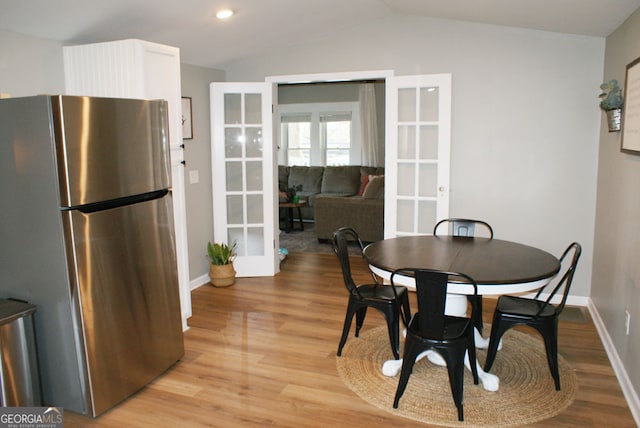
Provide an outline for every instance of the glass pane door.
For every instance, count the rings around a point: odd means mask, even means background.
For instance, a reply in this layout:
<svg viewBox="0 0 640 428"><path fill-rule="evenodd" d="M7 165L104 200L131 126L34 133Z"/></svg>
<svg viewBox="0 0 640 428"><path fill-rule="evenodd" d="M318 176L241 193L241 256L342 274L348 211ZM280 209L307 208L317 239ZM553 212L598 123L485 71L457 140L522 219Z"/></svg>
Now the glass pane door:
<svg viewBox="0 0 640 428"><path fill-rule="evenodd" d="M276 256L274 240L275 220L274 162L272 141L271 86L264 83L211 83L212 133L212 153L214 217L214 232L215 242L237 243L237 257L233 265L238 276L262 276L275 274Z"/></svg>
<svg viewBox="0 0 640 428"><path fill-rule="evenodd" d="M451 86L450 74L449 75L404 76L391 78L387 83L387 116L389 120L386 149L385 237L421 234L431 234L436 221L448 216L449 196L450 108Z"/></svg>

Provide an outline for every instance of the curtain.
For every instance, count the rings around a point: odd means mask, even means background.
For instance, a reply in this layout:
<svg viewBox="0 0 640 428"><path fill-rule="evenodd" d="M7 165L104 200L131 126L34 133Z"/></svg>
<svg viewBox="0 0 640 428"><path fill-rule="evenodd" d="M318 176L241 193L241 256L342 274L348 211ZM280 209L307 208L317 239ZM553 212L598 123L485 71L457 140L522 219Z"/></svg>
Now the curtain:
<svg viewBox="0 0 640 428"><path fill-rule="evenodd" d="M359 102L361 121L362 157L362 166L383 166L383 155L379 140L378 133L377 114L376 107L375 86L373 83L364 83L360 85L359 94Z"/></svg>

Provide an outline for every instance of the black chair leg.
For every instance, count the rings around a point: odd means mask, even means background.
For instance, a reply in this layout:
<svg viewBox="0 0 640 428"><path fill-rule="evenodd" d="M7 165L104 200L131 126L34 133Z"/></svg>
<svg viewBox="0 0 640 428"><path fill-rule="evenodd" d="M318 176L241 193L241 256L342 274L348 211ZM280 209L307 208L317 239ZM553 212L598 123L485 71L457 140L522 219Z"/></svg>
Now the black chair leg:
<svg viewBox="0 0 640 428"><path fill-rule="evenodd" d="M409 338L407 338L403 355L403 359L400 377L394 400L393 408L398 408L400 398L401 398L405 390L414 365L419 352L419 349L412 344Z"/></svg>
<svg viewBox="0 0 640 428"><path fill-rule="evenodd" d="M357 319L357 312L361 309L358 304L356 300L350 298L348 301L347 307L343 329L337 355L340 356L343 348L347 340L353 319L355 314ZM358 329L356 325L356 338L358 334Z"/></svg>
<svg viewBox="0 0 640 428"><path fill-rule="evenodd" d="M337 353L337 356L341 356L342 350L347 340L352 321L354 313L350 304L345 317L342 334Z"/></svg>
<svg viewBox="0 0 640 428"><path fill-rule="evenodd" d="M483 305L482 296L478 295L476 299L476 316L475 325L479 332L480 333L482 334L483 330L483 324L482 311Z"/></svg>
<svg viewBox="0 0 640 428"><path fill-rule="evenodd" d="M550 372L554 380L556 390L560 391L560 381L558 364L557 353L557 325L555 329L550 326L543 332L541 331L545 344L546 354Z"/></svg>
<svg viewBox="0 0 640 428"><path fill-rule="evenodd" d="M365 306L358 309L357 308L356 315L356 327L355 336L359 338L359 332L363 325L366 316L367 308L366 306Z"/></svg>
<svg viewBox="0 0 640 428"><path fill-rule="evenodd" d="M454 402L458 412L458 420L463 422L463 397L464 365L463 363L464 355L467 351L467 347L461 346L454 349L446 349L438 350L446 362L451 390Z"/></svg>
<svg viewBox="0 0 640 428"><path fill-rule="evenodd" d="M388 332L393 356L396 360L400 359L399 352L399 315L398 310L396 306L390 306L387 310L383 312L387 322Z"/></svg>
<svg viewBox="0 0 640 428"><path fill-rule="evenodd" d="M489 372L494 362L496 355L498 346L501 338L504 333L510 326L506 326L500 322L498 317L494 317L492 326L491 330L490 339L484 366L484 371Z"/></svg>
<svg viewBox="0 0 640 428"><path fill-rule="evenodd" d="M468 296L468 300L474 309L474 316L472 322L481 335L483 331L482 305L482 296L478 295L480 296L473 297L475 296Z"/></svg>
<svg viewBox="0 0 640 428"><path fill-rule="evenodd" d="M475 342L472 335L468 342L467 350L469 362L473 378L474 384L478 385L479 381L478 370L478 364L475 348Z"/></svg>
<svg viewBox="0 0 640 428"><path fill-rule="evenodd" d="M411 314L409 298L408 293L404 293L402 300L402 312L400 312L401 315L404 314L403 320L403 324L408 327L408 324L411 319Z"/></svg>

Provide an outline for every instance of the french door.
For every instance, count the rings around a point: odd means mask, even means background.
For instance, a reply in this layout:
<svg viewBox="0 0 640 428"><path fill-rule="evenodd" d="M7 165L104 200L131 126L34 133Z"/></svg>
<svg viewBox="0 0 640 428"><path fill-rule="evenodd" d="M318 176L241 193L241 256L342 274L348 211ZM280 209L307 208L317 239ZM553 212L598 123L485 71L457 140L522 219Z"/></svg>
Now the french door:
<svg viewBox="0 0 640 428"><path fill-rule="evenodd" d="M278 262L274 234L277 229L275 178L276 165L274 155L272 128L272 85L267 83L212 83L210 87L211 98L212 160L214 241L230 244L237 243L237 257L233 263L238 277L255 276L271 276L277 272Z"/></svg>
<svg viewBox="0 0 640 428"><path fill-rule="evenodd" d="M451 126L451 74L439 74L438 75L396 76L386 80L386 119L385 168L385 238L407 235L431 234L435 223L440 219L448 217L449 209L449 189Z"/></svg>
<svg viewBox="0 0 640 428"><path fill-rule="evenodd" d="M266 83L211 83L212 152L214 223L214 239L219 242L238 242L238 256L234 264L238 276L266 276L275 274L279 270L275 234L278 230L275 180L276 160L274 154L272 101L277 98L276 83L294 83L298 81L315 81L360 80L365 76L372 77L366 73L332 73L268 78ZM373 77L386 79L385 190L385 237L431 233L436 221L449 216L449 187L451 128L451 74L407 76L394 76L388 72L369 72Z"/></svg>

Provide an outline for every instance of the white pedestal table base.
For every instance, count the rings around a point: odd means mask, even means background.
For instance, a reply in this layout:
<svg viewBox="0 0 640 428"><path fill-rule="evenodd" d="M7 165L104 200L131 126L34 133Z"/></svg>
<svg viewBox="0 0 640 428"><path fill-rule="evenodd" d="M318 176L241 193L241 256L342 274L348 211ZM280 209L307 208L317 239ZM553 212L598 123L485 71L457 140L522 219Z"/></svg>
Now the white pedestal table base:
<svg viewBox="0 0 640 428"><path fill-rule="evenodd" d="M446 304L446 314L452 316L465 316L467 308L467 297L463 295L448 294ZM488 391L497 391L499 388L499 378L495 375L485 372L477 361L475 362L477 369L479 380L482 384L484 389ZM392 377L397 375L401 371L402 363L402 359L397 360L388 360L383 364L382 371L383 375ZM426 356L432 363L441 366L446 366L445 362L441 356L435 351L429 350L418 355L416 362L420 360ZM482 337L477 329L474 328L474 338L477 348L484 349L488 347L489 340ZM465 365L467 369L471 370L468 354L468 351L465 355ZM406 338L406 329L403 334Z"/></svg>

